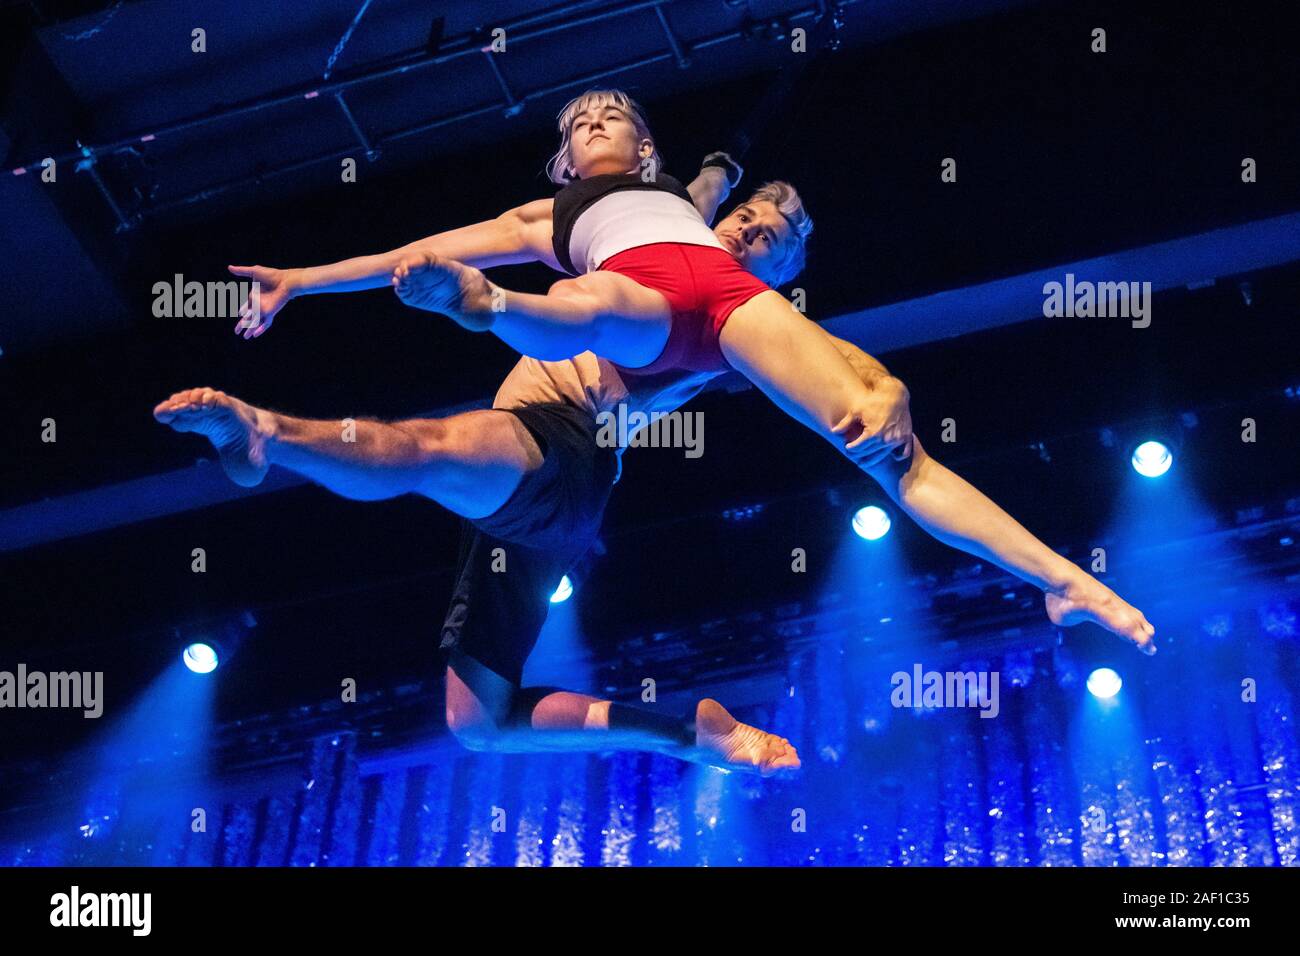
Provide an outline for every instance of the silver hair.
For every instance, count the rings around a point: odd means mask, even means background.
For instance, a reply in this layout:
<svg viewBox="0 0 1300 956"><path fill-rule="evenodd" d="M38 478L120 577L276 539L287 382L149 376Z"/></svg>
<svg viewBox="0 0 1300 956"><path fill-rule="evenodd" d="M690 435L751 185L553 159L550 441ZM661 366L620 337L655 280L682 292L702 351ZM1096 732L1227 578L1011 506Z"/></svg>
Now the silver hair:
<svg viewBox="0 0 1300 956"><path fill-rule="evenodd" d="M800 274L806 263L806 243L813 230L813 220L806 210L797 191L790 183L783 181L770 181L761 185L752 193L747 202L766 201L772 203L790 226L790 246L778 270L778 276L774 284L778 286L788 283Z"/></svg>
<svg viewBox="0 0 1300 956"><path fill-rule="evenodd" d="M572 127L577 116L590 107L614 106L626 114L633 124L639 138L653 138L640 105L623 91L615 89L595 89L587 91L570 101L558 114L557 124L561 137L560 147L546 164L546 173L552 182L564 185L576 179L571 152L572 138ZM648 160L655 176L662 167L663 158L656 147Z"/></svg>

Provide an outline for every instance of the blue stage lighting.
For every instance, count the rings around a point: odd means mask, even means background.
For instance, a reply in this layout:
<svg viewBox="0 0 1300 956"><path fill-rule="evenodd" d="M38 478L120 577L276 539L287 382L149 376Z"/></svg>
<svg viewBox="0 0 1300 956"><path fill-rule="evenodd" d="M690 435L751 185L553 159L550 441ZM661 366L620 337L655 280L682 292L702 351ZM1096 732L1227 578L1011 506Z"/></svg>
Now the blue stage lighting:
<svg viewBox="0 0 1300 956"><path fill-rule="evenodd" d="M855 514L852 520L852 525L854 532L864 539L873 541L881 538L890 530L891 522L889 515L882 509L874 505L861 508Z"/></svg>
<svg viewBox="0 0 1300 956"><path fill-rule="evenodd" d="M183 653L183 660L187 668L195 673L202 674L210 673L217 668L219 662L216 650L208 644L200 643L193 643L186 647Z"/></svg>
<svg viewBox="0 0 1300 956"><path fill-rule="evenodd" d="M569 577L565 574L562 578L557 588L550 598L550 603L561 603L567 600L573 594L573 586Z"/></svg>
<svg viewBox="0 0 1300 956"><path fill-rule="evenodd" d="M1149 478L1156 478L1166 473L1172 465L1173 458L1172 454L1164 444L1156 441L1148 441L1141 444L1134 450L1131 461L1133 467L1139 474Z"/></svg>
<svg viewBox="0 0 1300 956"><path fill-rule="evenodd" d="M1093 670L1087 679L1086 686L1092 695L1102 700L1114 698L1119 692L1122 686L1122 681L1119 675L1112 669L1103 667Z"/></svg>

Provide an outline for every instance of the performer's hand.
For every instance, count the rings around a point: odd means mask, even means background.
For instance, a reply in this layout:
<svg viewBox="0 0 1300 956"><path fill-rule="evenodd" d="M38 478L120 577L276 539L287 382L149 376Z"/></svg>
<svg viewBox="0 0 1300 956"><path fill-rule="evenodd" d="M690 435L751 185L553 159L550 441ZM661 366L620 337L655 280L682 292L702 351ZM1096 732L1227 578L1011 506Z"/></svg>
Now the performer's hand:
<svg viewBox="0 0 1300 956"><path fill-rule="evenodd" d="M710 153L704 158L701 171L711 168L719 168L726 177L730 189L736 188L743 177L743 168L728 153L720 151Z"/></svg>
<svg viewBox="0 0 1300 956"><path fill-rule="evenodd" d="M862 406L851 411L832 429L833 433L846 436L849 440L844 447L853 459L869 459L872 466L887 455L901 461L911 454L912 432L908 390L901 381L891 376L884 376L868 391L866 401Z"/></svg>
<svg viewBox="0 0 1300 956"><path fill-rule="evenodd" d="M234 333L247 339L259 337L269 329L275 316L296 293L295 277L298 273L294 270L282 270L259 266L238 266L232 265L227 268L234 275L253 280L258 287L241 306L239 323L234 328Z"/></svg>

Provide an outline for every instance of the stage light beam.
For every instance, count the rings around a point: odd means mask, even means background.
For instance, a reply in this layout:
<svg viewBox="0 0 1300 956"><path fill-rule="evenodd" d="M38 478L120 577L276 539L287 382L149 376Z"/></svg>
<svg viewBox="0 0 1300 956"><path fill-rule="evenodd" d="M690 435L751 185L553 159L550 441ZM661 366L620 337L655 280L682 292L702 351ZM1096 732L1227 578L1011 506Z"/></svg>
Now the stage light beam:
<svg viewBox="0 0 1300 956"><path fill-rule="evenodd" d="M1148 478L1156 478L1165 474L1172 467L1173 456L1167 446L1157 441L1147 441L1137 446L1132 455L1131 462L1134 469L1141 475Z"/></svg>
<svg viewBox="0 0 1300 956"><path fill-rule="evenodd" d="M561 603L569 599L573 593L573 586L569 577L565 574L562 578L557 588L550 598L550 603L555 604Z"/></svg>
<svg viewBox="0 0 1300 956"><path fill-rule="evenodd" d="M887 512L877 506L872 505L861 508L855 514L852 520L852 526L855 533L864 539L871 541L880 539L890 530L891 520Z"/></svg>
<svg viewBox="0 0 1300 956"><path fill-rule="evenodd" d="M197 642L187 646L182 655L185 666L191 671L198 674L209 674L217 668L219 661L216 650L208 644Z"/></svg>
<svg viewBox="0 0 1300 956"><path fill-rule="evenodd" d="M1122 686L1122 681L1119 675L1112 669L1103 667L1093 670L1088 677L1086 685L1090 693L1095 697L1102 700L1108 700L1114 698L1119 692Z"/></svg>

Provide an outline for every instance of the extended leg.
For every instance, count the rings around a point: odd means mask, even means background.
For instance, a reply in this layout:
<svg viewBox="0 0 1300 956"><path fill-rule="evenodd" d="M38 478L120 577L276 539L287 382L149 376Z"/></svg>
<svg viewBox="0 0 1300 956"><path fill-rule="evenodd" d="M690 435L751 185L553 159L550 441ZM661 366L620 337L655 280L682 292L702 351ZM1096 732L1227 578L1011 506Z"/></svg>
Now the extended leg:
<svg viewBox="0 0 1300 956"><path fill-rule="evenodd" d="M557 283L546 296L509 292L491 284L480 271L449 260L422 255L401 263L393 279L399 297L408 305L452 316L464 326L480 331L489 329L518 351L542 360L568 358L587 349L628 368L644 367L656 360L668 340L672 322L670 305L664 296L616 273L600 272ZM766 290L735 310L721 332L720 343L725 358L794 417L844 449L837 428L855 420L868 432L863 444L847 446L851 456L863 466L876 455L898 447L884 421L870 420L882 404L820 328L797 312L781 294Z"/></svg>
<svg viewBox="0 0 1300 956"><path fill-rule="evenodd" d="M1091 619L1150 653L1154 651L1153 628L1140 611L1060 555L1054 553L1003 510L960 477L929 457L913 438L913 453L902 461L882 451L881 443L862 454L845 453L876 479L903 509L937 539L997 564L1047 592L1047 611L1053 621L1066 626ZM869 405L872 391L820 327L800 316L784 298L773 292L757 296L735 311L722 330L721 345L728 360L791 415L844 450L843 438L831 430L836 418Z"/></svg>
<svg viewBox="0 0 1300 956"><path fill-rule="evenodd" d="M926 531L942 542L987 560L1045 591L1048 614L1055 623L1067 626L1091 620L1134 643L1144 653L1155 654L1154 628L1139 611L1069 560L1051 550L984 494L930 456L915 438L911 457L904 462L886 458L868 470L889 496Z"/></svg>
<svg viewBox="0 0 1300 956"><path fill-rule="evenodd" d="M464 655L455 655L447 670L447 722L459 740L471 750L504 753L640 751L654 752L727 769L757 772L765 776L800 767L797 755L789 741L735 720L718 702L706 698L697 703L693 721L555 688L515 688L508 681Z"/></svg>
<svg viewBox="0 0 1300 956"><path fill-rule="evenodd" d="M362 420L328 421L302 419L254 407L222 392L203 388L180 391L154 409L156 419L178 430L204 433L218 450L223 465L234 481L247 486L260 482L270 463L280 465L315 481L339 495L358 500L376 500L413 492L428 496L458 514L471 518L487 516L504 504L524 475L541 464L541 452L516 415L496 410L475 411L443 419L423 419L392 423Z"/></svg>

